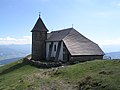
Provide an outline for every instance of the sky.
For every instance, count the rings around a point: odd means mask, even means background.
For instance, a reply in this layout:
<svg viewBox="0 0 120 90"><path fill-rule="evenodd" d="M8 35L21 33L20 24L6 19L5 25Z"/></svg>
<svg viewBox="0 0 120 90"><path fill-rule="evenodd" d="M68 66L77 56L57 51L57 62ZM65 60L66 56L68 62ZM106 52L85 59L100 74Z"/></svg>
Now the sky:
<svg viewBox="0 0 120 90"><path fill-rule="evenodd" d="M55 30L59 30L72 27L73 23L73 27L86 37L100 45L120 45L120 0L0 0L0 44L30 44L31 42L31 31L37 20L39 15L39 12L41 12L41 17L46 26L49 30L50 32Z"/></svg>

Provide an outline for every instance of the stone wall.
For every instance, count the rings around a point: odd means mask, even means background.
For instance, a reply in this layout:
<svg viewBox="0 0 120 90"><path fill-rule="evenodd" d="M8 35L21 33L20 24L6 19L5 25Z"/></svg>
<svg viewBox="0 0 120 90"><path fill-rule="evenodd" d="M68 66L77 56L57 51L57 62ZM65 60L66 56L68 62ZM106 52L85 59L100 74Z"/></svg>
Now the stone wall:
<svg viewBox="0 0 120 90"><path fill-rule="evenodd" d="M48 61L44 62L40 61L31 60L27 58L24 58L23 61L25 63L39 68L49 68L62 66L62 63L60 62L51 62L53 61L47 62Z"/></svg>

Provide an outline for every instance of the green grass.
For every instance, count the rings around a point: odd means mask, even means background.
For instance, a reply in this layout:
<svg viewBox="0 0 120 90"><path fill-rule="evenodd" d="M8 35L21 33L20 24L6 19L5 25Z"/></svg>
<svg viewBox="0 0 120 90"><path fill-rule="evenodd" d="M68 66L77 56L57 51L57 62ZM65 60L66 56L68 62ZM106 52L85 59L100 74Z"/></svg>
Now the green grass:
<svg viewBox="0 0 120 90"><path fill-rule="evenodd" d="M38 68L22 63L22 59L18 61L13 63L0 67L0 90L79 90L80 88L83 90L120 90L120 61L109 61L101 60L89 61L73 65L65 66L66 67L52 68L46 69Z"/></svg>

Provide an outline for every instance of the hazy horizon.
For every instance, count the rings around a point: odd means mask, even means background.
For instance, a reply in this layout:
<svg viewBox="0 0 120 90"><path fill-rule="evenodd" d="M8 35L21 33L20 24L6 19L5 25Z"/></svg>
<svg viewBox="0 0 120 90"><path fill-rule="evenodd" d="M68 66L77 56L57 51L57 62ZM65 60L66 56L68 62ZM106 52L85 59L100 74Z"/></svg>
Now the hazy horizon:
<svg viewBox="0 0 120 90"><path fill-rule="evenodd" d="M120 46L119 48L120 45L99 45L102 50L106 53L116 52L120 52ZM30 44L0 44L0 46L17 46L15 45L19 46L25 46L26 45L28 49L28 45L30 49L31 52L31 49L32 45ZM24 48L25 48L26 47L24 47Z"/></svg>

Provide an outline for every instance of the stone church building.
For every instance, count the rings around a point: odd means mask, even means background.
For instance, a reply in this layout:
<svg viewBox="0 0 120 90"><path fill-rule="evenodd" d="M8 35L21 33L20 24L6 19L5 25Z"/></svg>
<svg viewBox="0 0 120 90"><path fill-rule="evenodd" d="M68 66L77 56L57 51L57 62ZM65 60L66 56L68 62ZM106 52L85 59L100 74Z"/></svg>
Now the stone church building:
<svg viewBox="0 0 120 90"><path fill-rule="evenodd" d="M69 28L61 30L53 31L50 33L48 33L48 30L42 20L41 17L39 17L36 23L31 32L32 32L32 59L35 60L39 61L40 60L49 60L60 61L64 61L64 62L77 60L81 61L90 60L99 59L103 59L104 53L98 45L84 36L76 30L73 28Z"/></svg>

